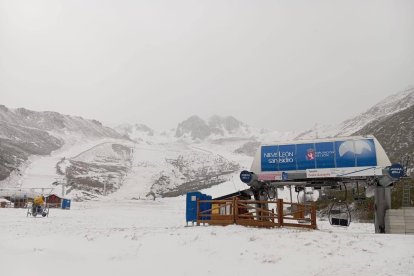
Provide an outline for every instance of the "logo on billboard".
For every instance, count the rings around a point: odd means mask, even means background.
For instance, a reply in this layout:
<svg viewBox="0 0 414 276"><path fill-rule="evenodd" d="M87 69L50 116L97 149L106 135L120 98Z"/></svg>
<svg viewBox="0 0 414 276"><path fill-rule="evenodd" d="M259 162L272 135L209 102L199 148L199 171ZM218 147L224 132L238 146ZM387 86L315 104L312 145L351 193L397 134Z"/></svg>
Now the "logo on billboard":
<svg viewBox="0 0 414 276"><path fill-rule="evenodd" d="M315 159L315 150L313 149L309 149L307 151L306 158L309 162L310 161Z"/></svg>
<svg viewBox="0 0 414 276"><path fill-rule="evenodd" d="M341 157L348 153L348 152L351 153L358 155L362 154L364 151L365 150L372 152L372 150L370 145L367 141L361 140L357 140L359 141L347 141L341 144L339 148L339 153Z"/></svg>

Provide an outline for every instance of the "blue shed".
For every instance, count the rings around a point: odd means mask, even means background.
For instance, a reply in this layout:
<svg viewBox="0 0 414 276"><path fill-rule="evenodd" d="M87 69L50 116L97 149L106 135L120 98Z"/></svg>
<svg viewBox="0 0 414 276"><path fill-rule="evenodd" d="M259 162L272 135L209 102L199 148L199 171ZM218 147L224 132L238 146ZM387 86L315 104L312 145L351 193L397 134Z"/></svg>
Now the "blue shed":
<svg viewBox="0 0 414 276"><path fill-rule="evenodd" d="M71 205L71 200L69 199L62 199L62 209L70 209Z"/></svg>
<svg viewBox="0 0 414 276"><path fill-rule="evenodd" d="M200 200L202 197L202 193L198 192L188 192L186 196L186 222L196 222L197 220L197 200Z"/></svg>

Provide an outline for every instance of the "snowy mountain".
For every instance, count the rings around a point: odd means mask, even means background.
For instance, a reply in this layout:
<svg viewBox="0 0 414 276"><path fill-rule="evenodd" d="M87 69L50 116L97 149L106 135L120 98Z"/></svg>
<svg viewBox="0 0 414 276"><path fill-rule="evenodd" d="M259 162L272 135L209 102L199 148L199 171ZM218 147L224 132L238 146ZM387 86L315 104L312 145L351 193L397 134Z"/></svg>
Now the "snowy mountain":
<svg viewBox="0 0 414 276"><path fill-rule="evenodd" d="M379 139L393 161L398 161L403 152L414 153L412 144L413 124L414 88L410 88L387 98L375 105L367 111L334 127L319 128L300 133L294 132L282 132L256 129L231 116L224 117L215 115L206 120L195 115L179 123L176 129L160 133L143 124L125 124L115 127L116 131L103 126L99 122L50 112L35 112L24 109L10 110L3 106L0 107L0 175L4 179L11 174L6 182L21 187L35 184L39 186L54 182L54 178L59 177L65 182L70 196L79 199L87 199L103 196L105 187L107 192L123 198L136 198L176 196L188 192L207 188L228 180L241 170L249 168L253 157L260 144L307 138L321 137L358 134L373 134ZM36 161L31 156L45 156ZM22 164L29 163L27 170Z"/></svg>
<svg viewBox="0 0 414 276"><path fill-rule="evenodd" d="M126 137L128 137L132 140L139 143L140 142L149 142L154 139L155 133L155 131L146 125L144 124L140 124L136 123L138 124L124 124L116 126L114 128L117 132Z"/></svg>
<svg viewBox="0 0 414 276"><path fill-rule="evenodd" d="M24 127L32 128L57 134L64 134L69 132L79 134L85 137L94 138L109 137L122 139L122 136L111 128L103 126L99 121L86 119L76 116L65 115L55 112L46 111L40 112L28 110L24 108L10 109L0 104L0 121L10 125L18 125Z"/></svg>
<svg viewBox="0 0 414 276"><path fill-rule="evenodd" d="M303 132L297 135L296 139L312 139L316 137L322 138L327 137L348 136L360 130L373 121L381 119L408 108L414 105L414 87L409 87L404 90L388 97L376 104L365 112L347 120L337 125L331 126L333 125L316 126L312 129Z"/></svg>
<svg viewBox="0 0 414 276"><path fill-rule="evenodd" d="M120 139L123 137L115 131L107 127L103 126L100 122L67 115L63 115L56 112L36 112L22 108L10 109L0 104L0 150L1 154L0 161L0 180L3 180L13 173L18 175L23 164L31 155L47 155L60 148L70 140L73 142L75 136L79 139L92 139L109 138Z"/></svg>
<svg viewBox="0 0 414 276"><path fill-rule="evenodd" d="M176 131L175 137L180 138L190 138L194 140L199 139L203 140L207 138L228 137L247 137L252 135L247 125L231 116L223 117L216 115L212 116L206 121L195 115L178 124Z"/></svg>
<svg viewBox="0 0 414 276"><path fill-rule="evenodd" d="M362 135L371 134L376 137L384 148L392 162L401 162L401 157L407 154L413 158L414 156L414 106L381 118L369 123L356 133L354 135ZM411 160L410 167L412 170L414 167L414 160Z"/></svg>
<svg viewBox="0 0 414 276"><path fill-rule="evenodd" d="M41 189L48 188L52 191L61 189L61 185L66 183L66 187L76 196L92 190L98 194L102 194L103 181L108 184L108 190L113 191L121 185L122 179L131 165L124 161L131 161L131 156L122 156L115 159L113 152L121 151L130 152L132 143L113 129L104 126L96 120L90 120L75 116L63 115L56 112L37 112L22 108L10 109L1 104L0 109L0 188L26 188ZM80 153L87 154L90 160L81 160ZM99 146L109 142L111 146Z"/></svg>
<svg viewBox="0 0 414 276"><path fill-rule="evenodd" d="M93 198L99 195L111 194L120 188L132 164L133 156L133 150L131 146L127 144L116 143L112 142L105 142L87 150L69 159L63 158L57 165L57 173L65 177L67 184L67 189L66 194L70 194L71 198L80 200Z"/></svg>
<svg viewBox="0 0 414 276"><path fill-rule="evenodd" d="M20 166L32 155L47 155L59 148L63 145L63 141L50 135L48 132L42 130L11 124L1 121L0 122L0 180L4 180L11 174L20 174Z"/></svg>

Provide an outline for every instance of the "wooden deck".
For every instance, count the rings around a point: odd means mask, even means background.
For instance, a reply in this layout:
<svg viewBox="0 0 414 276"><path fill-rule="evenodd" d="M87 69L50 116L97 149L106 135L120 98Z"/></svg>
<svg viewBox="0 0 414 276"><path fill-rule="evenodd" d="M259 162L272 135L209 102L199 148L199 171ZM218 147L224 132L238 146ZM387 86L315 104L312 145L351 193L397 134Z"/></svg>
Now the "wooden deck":
<svg viewBox="0 0 414 276"><path fill-rule="evenodd" d="M285 202L281 199L274 201L241 200L234 196L233 198L224 200L198 200L197 205L197 225L203 224L216 225L229 225L233 224L254 227L262 227L266 228L281 227L296 227L313 229L317 229L316 220L316 204L302 204ZM211 205L211 209L201 211L200 204L207 205Z"/></svg>

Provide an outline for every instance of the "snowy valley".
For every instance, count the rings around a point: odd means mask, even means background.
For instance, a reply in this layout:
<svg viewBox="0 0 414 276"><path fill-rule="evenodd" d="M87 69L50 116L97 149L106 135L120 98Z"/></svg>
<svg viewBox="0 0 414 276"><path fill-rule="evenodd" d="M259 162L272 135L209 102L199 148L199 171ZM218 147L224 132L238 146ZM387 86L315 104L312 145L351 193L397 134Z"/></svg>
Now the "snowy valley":
<svg viewBox="0 0 414 276"><path fill-rule="evenodd" d="M150 274L190 275L196 271L200 275L250 275L254 274L311 275L414 275L414 237L401 235L375 235L372 223L354 223L348 228L331 227L324 217L318 218L318 231L288 228L272 229L245 228L241 226L216 227L185 227L185 192L201 191L216 197L247 188L239 179L239 171L250 168L253 156L260 144L297 139L371 133L381 128L377 136L384 139L387 150L394 159L398 159L398 152L413 152L412 135L414 89L409 89L384 100L364 113L331 128L314 130L301 133L258 130L232 117L214 116L206 120L193 116L182 122L174 130L159 132L141 124L124 124L111 129L96 121L48 112L39 113L23 109L11 110L3 106L0 110L0 127L1 173L0 192L6 194L18 190L54 193L74 200L71 210L52 209L48 218L26 218L26 209L0 209L0 271L6 275L43 275L40 271L44 269L59 271L59 275L127 275ZM399 140L385 134L403 118L405 126Z"/></svg>

